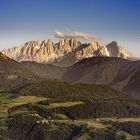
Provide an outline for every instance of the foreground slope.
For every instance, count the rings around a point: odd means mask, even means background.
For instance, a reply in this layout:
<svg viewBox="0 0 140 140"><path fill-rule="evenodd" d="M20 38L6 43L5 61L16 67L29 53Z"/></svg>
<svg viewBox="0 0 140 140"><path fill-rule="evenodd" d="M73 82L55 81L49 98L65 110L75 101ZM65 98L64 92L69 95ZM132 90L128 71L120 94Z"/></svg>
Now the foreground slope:
<svg viewBox="0 0 140 140"><path fill-rule="evenodd" d="M63 140L72 139L76 140L80 139L89 140L108 140L129 139L129 138L137 140L139 137L139 133L140 119L138 118L140 115L140 100L128 96L118 91L107 86L99 85L75 84L70 84L56 80L39 80L31 83L27 85L20 89L17 89L6 96L0 96L0 135L1 139L29 140L31 139L38 140L45 140L43 139L52 140ZM130 119L129 117L135 117ZM120 119L120 117L124 117Z"/></svg>
<svg viewBox="0 0 140 140"><path fill-rule="evenodd" d="M27 86L21 89L14 91L12 97L2 97L3 99L6 98L5 102L9 102L9 107L7 104L8 112L8 117L5 117L4 114L1 114L0 124L2 124L2 127L0 127L0 134L3 138L18 139L26 140L29 139L42 140L47 139L54 140L58 139L62 140L71 139L79 140L77 139L92 140L105 140L103 139L111 140L115 140L123 137L130 138L137 138L139 134L139 129L137 129L139 126L139 118L135 118L140 116L140 101L134 98L127 96L120 92L107 86L99 85L75 84L70 84L56 80L42 80L40 81L32 82ZM113 117L125 117L120 121L118 118L115 123ZM128 117L134 117L133 122L129 122ZM4 102L0 107L3 108ZM13 95L17 92L16 96Z"/></svg>

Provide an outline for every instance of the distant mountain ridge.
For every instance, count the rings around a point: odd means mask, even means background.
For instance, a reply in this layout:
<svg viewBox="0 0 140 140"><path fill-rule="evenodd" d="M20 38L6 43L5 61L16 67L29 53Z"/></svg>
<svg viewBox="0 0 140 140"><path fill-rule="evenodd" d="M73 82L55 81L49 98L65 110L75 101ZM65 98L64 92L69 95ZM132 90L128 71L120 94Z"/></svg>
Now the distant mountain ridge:
<svg viewBox="0 0 140 140"><path fill-rule="evenodd" d="M91 57L93 58L89 58L82 60L68 68L66 72L63 74L62 79L63 80L67 82L76 83L98 84L108 85L127 93L130 95L136 95L140 96L140 85L139 87L140 79L140 60L136 61L125 60L125 59L114 57Z"/></svg>
<svg viewBox="0 0 140 140"><path fill-rule="evenodd" d="M61 39L58 43L54 43L53 41L49 39L50 40L38 41L32 41L28 42L21 46L7 49L3 49L2 52L4 54L10 58L15 60L19 62L24 61L34 61L38 63L43 63L54 64L54 65L66 67L74 64L79 61L83 59L88 58L95 56L100 56L117 57L121 57L125 59L135 59L135 57L125 49L120 47L117 42L114 41L109 44L106 46L104 46L98 43L99 42L81 43L80 41L72 39Z"/></svg>

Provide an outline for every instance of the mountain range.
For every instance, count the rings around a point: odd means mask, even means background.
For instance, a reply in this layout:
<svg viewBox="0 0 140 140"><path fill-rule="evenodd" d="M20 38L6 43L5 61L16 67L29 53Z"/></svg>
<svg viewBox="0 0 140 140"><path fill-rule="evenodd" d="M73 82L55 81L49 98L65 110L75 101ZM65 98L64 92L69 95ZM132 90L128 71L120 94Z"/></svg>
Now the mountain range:
<svg viewBox="0 0 140 140"><path fill-rule="evenodd" d="M32 41L28 42L21 46L7 49L2 50L2 53L9 57L10 58L15 60L19 62L24 61L34 61L40 63L47 63L65 67L70 66L83 59L88 58L95 56L99 56L116 57L121 57L125 59L131 59L129 60L135 59L135 57L125 49L121 47L120 46L117 42L113 41L107 45L105 46L104 46L97 42L81 43L80 41L72 39L61 39L58 43L54 43L53 41L49 39L50 40L38 41Z"/></svg>
<svg viewBox="0 0 140 140"><path fill-rule="evenodd" d="M133 96L140 96L140 89L139 85L140 81L140 61L131 61L135 59L135 58L132 54L127 51L119 46L117 42L113 41L105 47L96 42L88 43L83 44L79 41L71 39L70 40L66 39L62 39L59 43L54 44L51 40L45 41L32 41L27 43L23 46L19 47L11 48L2 51L0 65L1 74L0 78L9 84L6 84L1 85L2 89L5 87L9 87L10 81L15 81L11 84L13 88L18 88L23 86L30 81L34 80L38 77L48 79L56 79L64 81L71 83L80 83L93 84L108 85L126 93ZM14 61L17 60L18 62ZM19 84L12 84L17 83ZM4 85L9 85L5 86Z"/></svg>

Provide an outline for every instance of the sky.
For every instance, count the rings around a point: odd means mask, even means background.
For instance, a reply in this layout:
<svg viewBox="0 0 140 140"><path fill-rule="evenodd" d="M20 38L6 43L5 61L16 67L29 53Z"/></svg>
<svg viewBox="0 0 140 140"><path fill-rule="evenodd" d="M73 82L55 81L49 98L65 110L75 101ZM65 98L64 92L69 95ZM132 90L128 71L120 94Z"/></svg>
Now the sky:
<svg viewBox="0 0 140 140"><path fill-rule="evenodd" d="M124 47L138 57L140 57L140 0L0 0L0 49L12 47L21 45L28 41L35 40L42 40L51 39L57 42L56 33L60 33L61 35L65 35L70 36L76 33L80 33L80 35L87 35L91 37L95 37L94 40L99 42L105 45L112 41L116 41L123 47ZM81 38L78 36L83 42L87 38ZM91 41L90 39L86 41Z"/></svg>

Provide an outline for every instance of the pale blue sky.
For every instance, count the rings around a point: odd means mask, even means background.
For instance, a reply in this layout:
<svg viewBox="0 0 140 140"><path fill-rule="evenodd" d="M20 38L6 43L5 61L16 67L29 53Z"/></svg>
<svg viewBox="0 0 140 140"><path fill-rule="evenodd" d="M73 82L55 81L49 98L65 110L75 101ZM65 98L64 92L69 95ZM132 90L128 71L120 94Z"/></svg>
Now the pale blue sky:
<svg viewBox="0 0 140 140"><path fill-rule="evenodd" d="M68 32L74 31L92 34L99 36L101 38L97 40L103 44L107 44L114 40L133 53L138 57L140 57L140 39L137 38L140 36L140 0L0 0L0 48L6 48L11 47L22 44L28 41L33 40L42 40L50 38L55 41L57 41L54 35L54 31L60 31L66 33L70 33Z"/></svg>

